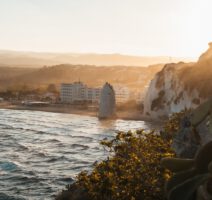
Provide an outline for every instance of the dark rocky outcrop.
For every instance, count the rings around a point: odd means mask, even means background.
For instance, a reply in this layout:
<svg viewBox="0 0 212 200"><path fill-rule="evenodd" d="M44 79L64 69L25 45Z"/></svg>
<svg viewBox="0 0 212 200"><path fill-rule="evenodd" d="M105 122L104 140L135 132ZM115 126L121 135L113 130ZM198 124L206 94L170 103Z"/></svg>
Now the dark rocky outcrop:
<svg viewBox="0 0 212 200"><path fill-rule="evenodd" d="M55 199L56 200L92 200L88 195L88 193L86 191L75 184L72 184L67 187L67 190L62 191Z"/></svg>

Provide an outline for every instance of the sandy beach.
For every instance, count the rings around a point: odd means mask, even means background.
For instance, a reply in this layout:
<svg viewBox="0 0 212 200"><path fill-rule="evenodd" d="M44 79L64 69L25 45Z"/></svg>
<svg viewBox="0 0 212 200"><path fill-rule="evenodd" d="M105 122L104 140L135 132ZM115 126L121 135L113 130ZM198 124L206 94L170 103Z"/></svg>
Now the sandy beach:
<svg viewBox="0 0 212 200"><path fill-rule="evenodd" d="M98 114L96 110L89 109L77 107L72 105L53 104L46 106L35 106L19 105L15 105L8 102L0 102L0 109L5 109L24 110L42 111L47 112L64 113L73 114L84 115L96 117L98 116ZM151 121L153 120L149 118L144 116L138 111L117 111L116 114L116 119L134 120Z"/></svg>

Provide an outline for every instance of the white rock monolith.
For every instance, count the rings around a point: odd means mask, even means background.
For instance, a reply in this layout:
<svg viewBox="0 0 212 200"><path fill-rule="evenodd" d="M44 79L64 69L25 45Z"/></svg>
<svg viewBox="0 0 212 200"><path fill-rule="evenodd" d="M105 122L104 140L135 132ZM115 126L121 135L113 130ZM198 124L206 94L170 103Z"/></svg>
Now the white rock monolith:
<svg viewBox="0 0 212 200"><path fill-rule="evenodd" d="M100 99L99 112L99 116L98 114L99 119L102 119L111 118L115 116L115 104L116 106L115 97L115 93L113 87L109 83L105 83L105 84L102 89Z"/></svg>

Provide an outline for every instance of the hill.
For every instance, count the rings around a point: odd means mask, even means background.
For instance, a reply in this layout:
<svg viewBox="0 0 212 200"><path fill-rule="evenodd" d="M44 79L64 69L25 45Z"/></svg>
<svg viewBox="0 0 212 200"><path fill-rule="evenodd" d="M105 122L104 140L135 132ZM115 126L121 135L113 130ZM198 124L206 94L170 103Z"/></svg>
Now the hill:
<svg viewBox="0 0 212 200"><path fill-rule="evenodd" d="M57 65L49 67L45 67L37 69L21 68L0 68L0 89L4 90L13 87L20 85L27 85L34 88L43 86L47 86L48 84L53 83L59 86L59 84L68 82L68 83L80 80L85 83L89 86L94 86L96 87L101 86L107 81L113 84L122 84L127 86L133 90L137 91L143 90L150 80L154 77L155 73L156 73L162 69L163 65L155 65L147 67L139 67L127 66L129 67L117 66L106 67L104 66L100 67L88 65L67 65Z"/></svg>
<svg viewBox="0 0 212 200"><path fill-rule="evenodd" d="M27 67L39 67L62 64L85 65L108 66L147 66L156 64L161 63L165 63L170 62L170 58L174 62L185 61L189 61L192 59L178 58L171 58L167 56L149 57L139 56L135 56L116 54L96 54L92 53L88 54L66 53L48 53L28 52L6 51L0 51L0 66Z"/></svg>

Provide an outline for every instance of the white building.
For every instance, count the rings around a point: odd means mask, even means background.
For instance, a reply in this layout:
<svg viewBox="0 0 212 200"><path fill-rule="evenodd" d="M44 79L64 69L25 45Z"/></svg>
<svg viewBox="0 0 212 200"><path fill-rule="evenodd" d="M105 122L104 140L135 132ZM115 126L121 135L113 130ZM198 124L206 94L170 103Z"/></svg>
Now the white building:
<svg viewBox="0 0 212 200"><path fill-rule="evenodd" d="M129 101L130 97L130 91L128 87L121 85L114 85L113 88L115 92L116 103L118 104L120 103L124 103L128 101Z"/></svg>
<svg viewBox="0 0 212 200"><path fill-rule="evenodd" d="M98 102L99 104L101 92L101 88L87 88L86 93L86 97L88 101L94 102Z"/></svg>
<svg viewBox="0 0 212 200"><path fill-rule="evenodd" d="M65 83L61 84L60 97L62 102L65 103L70 103L84 101L94 102L98 103L100 98L101 89L99 88L88 88L87 85L86 85L81 82L75 82L73 83Z"/></svg>

